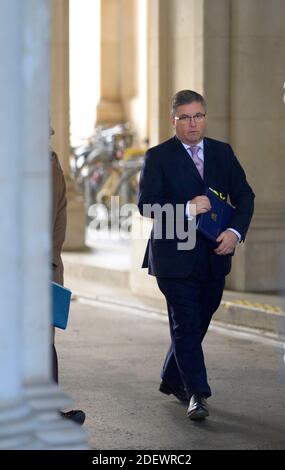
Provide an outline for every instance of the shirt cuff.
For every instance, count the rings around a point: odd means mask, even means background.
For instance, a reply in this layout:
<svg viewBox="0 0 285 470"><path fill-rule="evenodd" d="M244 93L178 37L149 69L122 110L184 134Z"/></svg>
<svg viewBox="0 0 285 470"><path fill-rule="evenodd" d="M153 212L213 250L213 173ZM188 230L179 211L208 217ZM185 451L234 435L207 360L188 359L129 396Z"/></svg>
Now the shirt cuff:
<svg viewBox="0 0 285 470"><path fill-rule="evenodd" d="M190 214L190 205L191 201L188 201L186 205L185 213L188 220L192 221L194 218L194 216Z"/></svg>
<svg viewBox="0 0 285 470"><path fill-rule="evenodd" d="M241 234L239 232L232 228L228 228L227 230L231 231L237 235L238 239L238 243L240 243L241 239Z"/></svg>

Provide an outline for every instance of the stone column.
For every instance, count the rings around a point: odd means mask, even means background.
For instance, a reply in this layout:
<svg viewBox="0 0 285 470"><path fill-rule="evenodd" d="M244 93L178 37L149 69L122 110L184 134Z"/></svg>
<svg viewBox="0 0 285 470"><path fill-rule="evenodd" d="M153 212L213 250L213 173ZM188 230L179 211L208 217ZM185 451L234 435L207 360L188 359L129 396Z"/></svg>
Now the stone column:
<svg viewBox="0 0 285 470"><path fill-rule="evenodd" d="M146 20L147 12L147 0L101 0L101 42L100 47L101 53L100 76L100 100L97 106L97 115L96 124L111 124L128 121L136 134L140 143L147 137L147 99L146 95L147 81L147 24Z"/></svg>
<svg viewBox="0 0 285 470"><path fill-rule="evenodd" d="M150 145L155 145L173 135L173 131L170 116L170 103L172 96L180 89L193 89L203 93L204 89L204 3L199 0L149 0L148 11L149 36L148 41L149 71L148 82L149 86L148 107Z"/></svg>
<svg viewBox="0 0 285 470"><path fill-rule="evenodd" d="M263 0L232 0L232 42L231 55L232 59L231 76L231 118L230 140L247 173L250 182L256 194L256 207L253 222L245 245L239 248L240 255L234 262L233 272L227 284L231 288L241 290L270 292L283 289L280 261L284 252L285 210L285 187L284 183L285 165L284 153L285 141L285 107L283 101L285 46L284 3L278 0L267 1Z"/></svg>
<svg viewBox="0 0 285 470"><path fill-rule="evenodd" d="M170 101L175 92L182 89L193 89L205 95L209 106L209 119L208 134L226 141L229 137L230 81L230 21L231 15L230 0L188 0L149 0L148 8L149 38L148 54L149 58L149 107L148 114L151 146L171 136L173 132L171 126L169 116Z"/></svg>
<svg viewBox="0 0 285 470"><path fill-rule="evenodd" d="M96 125L117 123L126 121L121 96L121 67L120 65L122 57L121 46L121 38L123 33L122 28L122 0L101 0L101 51L100 74L101 78L100 83L100 99L97 107L97 111Z"/></svg>
<svg viewBox="0 0 285 470"><path fill-rule="evenodd" d="M149 0L148 7L148 29L149 33L148 40L148 53L149 61L148 65L149 69L148 80L149 85L148 94L148 102L149 130L150 146L156 145L163 140L167 139L172 134L170 120L169 105L172 92L172 76L171 49L171 34L170 36L171 27L170 14L171 0Z"/></svg>
<svg viewBox="0 0 285 470"><path fill-rule="evenodd" d="M86 449L84 432L73 424L60 418L57 408L67 402L55 385L51 385L50 362L50 328L49 276L50 253L49 193L48 110L49 92L49 0L5 0L1 3L0 34L1 39L0 52L2 66L1 81L0 139L2 147L1 156L1 197L3 224L1 235L1 293L0 298L2 315L0 334L1 345L0 370L2 381L0 393L0 449Z"/></svg>
<svg viewBox="0 0 285 470"><path fill-rule="evenodd" d="M58 410L70 404L70 399L66 397L52 381L50 360L51 356L51 326L49 281L51 276L50 269L50 245L49 241L50 227L50 160L48 148L49 71L49 43L50 15L49 0L25 0L21 17L23 25L24 39L22 56L23 70L23 81L22 85L24 134L22 146L22 162L23 171L22 192L23 216L21 221L22 233L21 246L22 268L22 291L23 339L23 382L25 386L25 397L35 415L34 431L39 448L50 449L85 449L85 432L71 423L61 419Z"/></svg>
<svg viewBox="0 0 285 470"><path fill-rule="evenodd" d="M121 44L120 79L120 91L126 120L131 124L131 128L135 131L137 139L134 145L141 145L147 137L147 90L148 86L147 73L147 0L122 0L121 17L121 33L120 38Z"/></svg>
<svg viewBox="0 0 285 470"><path fill-rule="evenodd" d="M1 4L0 27L0 58L2 66L0 92L1 96L0 119L1 164L0 169L1 180L0 191L0 200L2 219L1 239L0 248L1 252L0 283L0 305L1 317L0 340L1 345L0 366L1 383L0 392L0 450L33 448L35 444L31 409L24 400L22 382L22 362L23 340L22 334L23 322L23 262L22 245L24 210L22 203L23 177L23 113L21 107L21 80L22 0L3 0Z"/></svg>
<svg viewBox="0 0 285 470"><path fill-rule="evenodd" d="M208 107L208 122L207 135L216 139L228 142L230 138L230 101L231 77L231 0L204 0L203 29L203 88L202 92L205 96Z"/></svg>
<svg viewBox="0 0 285 470"><path fill-rule="evenodd" d="M67 186L68 212L67 217L68 218L66 240L64 246L64 250L83 250L85 247L85 223L86 223L83 197L76 192L72 181L70 177L70 168L69 161L70 153L69 130L69 0L51 0L51 28L52 32L51 37L51 115L52 125L55 130L55 135L52 139L53 146L59 157L63 170Z"/></svg>
<svg viewBox="0 0 285 470"><path fill-rule="evenodd" d="M214 0L149 0L149 112L150 145L154 145L173 134L168 119L170 98L178 89L191 88L204 94L208 103L208 136L227 141L232 145L247 174L248 178L256 194L256 208L254 218L245 243L238 247L237 254L234 258L232 272L227 279L227 287L238 290L271 292L283 289L280 271L280 261L284 252L285 206L285 186L283 182L285 163L283 152L285 136L284 129L285 110L283 97L285 46L284 3L279 0Z"/></svg>

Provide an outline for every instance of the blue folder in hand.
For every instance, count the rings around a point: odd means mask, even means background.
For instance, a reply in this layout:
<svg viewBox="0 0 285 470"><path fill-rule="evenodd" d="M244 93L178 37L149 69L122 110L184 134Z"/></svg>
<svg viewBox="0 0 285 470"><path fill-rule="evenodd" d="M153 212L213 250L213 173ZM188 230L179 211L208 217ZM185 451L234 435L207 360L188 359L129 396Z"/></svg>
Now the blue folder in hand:
<svg viewBox="0 0 285 470"><path fill-rule="evenodd" d="M201 232L205 236L217 244L216 240L219 235L228 228L231 227L231 222L233 218L236 209L226 202L221 199L215 194L213 190L207 188L206 195L210 199L211 206L211 210L203 214L199 215L199 219L197 225L197 230Z"/></svg>
<svg viewBox="0 0 285 470"><path fill-rule="evenodd" d="M71 291L59 284L52 282L52 304L53 322L53 326L63 329L66 329L67 325L68 318L70 305L71 295Z"/></svg>

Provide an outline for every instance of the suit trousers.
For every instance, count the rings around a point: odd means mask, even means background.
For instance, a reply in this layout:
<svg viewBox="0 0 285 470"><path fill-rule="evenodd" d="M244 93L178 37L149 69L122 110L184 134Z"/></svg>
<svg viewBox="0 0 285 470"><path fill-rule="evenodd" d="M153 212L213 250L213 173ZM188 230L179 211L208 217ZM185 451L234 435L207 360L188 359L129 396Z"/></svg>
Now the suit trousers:
<svg viewBox="0 0 285 470"><path fill-rule="evenodd" d="M212 316L220 304L225 283L225 277L215 279L211 274L210 263L206 252L198 258L200 262L188 278L157 278L158 285L166 299L168 311L171 342L161 373L161 378L174 389L185 388L190 398L195 392L207 397L211 396L211 390L207 380L207 375L202 346L202 341L208 329Z"/></svg>
<svg viewBox="0 0 285 470"><path fill-rule="evenodd" d="M54 382L58 383L58 359L56 349L54 344L52 344L52 377L54 381Z"/></svg>
<svg viewBox="0 0 285 470"><path fill-rule="evenodd" d="M54 381L54 382L58 383L58 359L57 352L55 346L55 328L53 327L52 326L51 335L52 342L51 347L51 359L52 373L52 377Z"/></svg>

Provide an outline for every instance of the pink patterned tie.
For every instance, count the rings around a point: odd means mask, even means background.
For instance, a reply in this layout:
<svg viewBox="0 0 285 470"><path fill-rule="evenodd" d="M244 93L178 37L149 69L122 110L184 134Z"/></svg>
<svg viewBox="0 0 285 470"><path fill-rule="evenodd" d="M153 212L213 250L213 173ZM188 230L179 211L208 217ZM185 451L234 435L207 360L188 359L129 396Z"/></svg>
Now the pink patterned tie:
<svg viewBox="0 0 285 470"><path fill-rule="evenodd" d="M203 160L202 160L198 157L199 147L200 146L190 146L189 148L191 152L192 156L192 158L196 166L198 171L202 178L203 180L203 173L204 165Z"/></svg>

